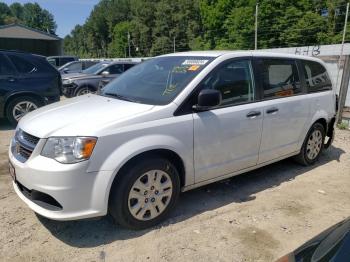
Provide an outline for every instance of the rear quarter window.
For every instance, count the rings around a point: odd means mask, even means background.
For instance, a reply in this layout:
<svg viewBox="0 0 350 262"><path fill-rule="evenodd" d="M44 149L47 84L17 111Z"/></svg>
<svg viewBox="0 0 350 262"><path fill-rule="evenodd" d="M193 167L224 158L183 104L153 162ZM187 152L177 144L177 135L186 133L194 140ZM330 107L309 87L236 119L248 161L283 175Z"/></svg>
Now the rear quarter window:
<svg viewBox="0 0 350 262"><path fill-rule="evenodd" d="M302 61L305 78L307 88L308 92L317 92L321 91L330 90L332 89L332 85L328 74L326 68L325 70L324 66L317 62L303 60L305 61Z"/></svg>
<svg viewBox="0 0 350 262"><path fill-rule="evenodd" d="M16 74L16 72L15 70L8 60L4 55L0 54L0 77L6 75L12 75Z"/></svg>
<svg viewBox="0 0 350 262"><path fill-rule="evenodd" d="M30 61L30 59L12 54L8 54L8 56L20 74L28 74L33 73L37 71L37 68L35 64Z"/></svg>

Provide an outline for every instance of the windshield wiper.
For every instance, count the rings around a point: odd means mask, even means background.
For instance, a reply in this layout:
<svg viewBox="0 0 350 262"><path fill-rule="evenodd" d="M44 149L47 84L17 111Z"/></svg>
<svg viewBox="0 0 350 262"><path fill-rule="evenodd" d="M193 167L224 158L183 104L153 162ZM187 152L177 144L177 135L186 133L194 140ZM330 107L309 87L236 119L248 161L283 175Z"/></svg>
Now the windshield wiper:
<svg viewBox="0 0 350 262"><path fill-rule="evenodd" d="M128 97L124 96L114 93L104 93L104 95L109 96L111 96L121 100L132 102L136 102L139 103L139 101L132 99Z"/></svg>

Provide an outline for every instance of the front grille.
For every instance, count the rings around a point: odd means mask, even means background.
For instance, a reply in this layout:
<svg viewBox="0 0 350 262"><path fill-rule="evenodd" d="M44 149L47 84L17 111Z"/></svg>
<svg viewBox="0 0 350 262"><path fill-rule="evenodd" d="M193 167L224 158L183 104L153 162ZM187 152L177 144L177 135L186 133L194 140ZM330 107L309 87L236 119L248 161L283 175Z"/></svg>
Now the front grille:
<svg viewBox="0 0 350 262"><path fill-rule="evenodd" d="M34 136L27 133L20 129L16 132L13 145L12 150L13 155L15 156L17 160L24 163L31 155L40 139L40 138Z"/></svg>
<svg viewBox="0 0 350 262"><path fill-rule="evenodd" d="M17 153L23 157L23 158L28 159L31 155L32 153L33 152L19 145L17 151Z"/></svg>
<svg viewBox="0 0 350 262"><path fill-rule="evenodd" d="M38 138L27 133L23 131L22 130L23 139L32 144L35 145L39 142L39 138Z"/></svg>

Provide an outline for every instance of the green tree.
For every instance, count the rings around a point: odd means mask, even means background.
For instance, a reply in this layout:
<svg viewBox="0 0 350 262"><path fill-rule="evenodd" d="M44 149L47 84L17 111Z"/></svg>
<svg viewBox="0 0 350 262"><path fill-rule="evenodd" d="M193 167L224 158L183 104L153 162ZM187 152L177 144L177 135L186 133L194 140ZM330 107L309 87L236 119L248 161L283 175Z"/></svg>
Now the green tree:
<svg viewBox="0 0 350 262"><path fill-rule="evenodd" d="M0 2L0 25L6 24L5 23L6 19L11 15L11 11L9 7L4 3Z"/></svg>
<svg viewBox="0 0 350 262"><path fill-rule="evenodd" d="M112 41L109 48L110 50L110 55L113 57L126 57L128 52L127 50L128 48L128 36L130 29L130 23L128 22L122 22L117 24L116 24L113 31L113 36Z"/></svg>
<svg viewBox="0 0 350 262"><path fill-rule="evenodd" d="M39 4L35 3L26 3L23 7L23 23L27 26L43 31L53 34L55 34L55 33L57 26L54 20L54 19L53 15L46 10L41 8Z"/></svg>

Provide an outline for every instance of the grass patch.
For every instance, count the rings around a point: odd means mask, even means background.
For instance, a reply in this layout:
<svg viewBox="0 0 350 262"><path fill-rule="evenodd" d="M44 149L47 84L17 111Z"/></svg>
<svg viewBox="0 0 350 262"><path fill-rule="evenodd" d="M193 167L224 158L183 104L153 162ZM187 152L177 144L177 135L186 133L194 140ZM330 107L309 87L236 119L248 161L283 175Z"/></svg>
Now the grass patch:
<svg viewBox="0 0 350 262"><path fill-rule="evenodd" d="M349 128L349 124L345 122L341 122L343 123L337 124L337 127L342 130L348 129Z"/></svg>

